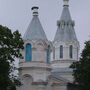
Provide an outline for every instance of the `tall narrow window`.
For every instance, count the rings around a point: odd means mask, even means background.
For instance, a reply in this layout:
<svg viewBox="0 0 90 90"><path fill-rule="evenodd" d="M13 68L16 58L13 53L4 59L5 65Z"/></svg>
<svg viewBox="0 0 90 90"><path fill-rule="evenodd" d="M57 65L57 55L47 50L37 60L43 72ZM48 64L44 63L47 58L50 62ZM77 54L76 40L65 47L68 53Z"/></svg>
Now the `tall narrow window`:
<svg viewBox="0 0 90 90"><path fill-rule="evenodd" d="M78 59L78 46L77 48L77 61Z"/></svg>
<svg viewBox="0 0 90 90"><path fill-rule="evenodd" d="M50 63L50 46L48 46L47 53L47 63Z"/></svg>
<svg viewBox="0 0 90 90"><path fill-rule="evenodd" d="M63 47L64 46L60 45L60 58L63 58Z"/></svg>
<svg viewBox="0 0 90 90"><path fill-rule="evenodd" d="M70 58L73 58L73 47L74 46L70 45L69 50L69 54Z"/></svg>
<svg viewBox="0 0 90 90"><path fill-rule="evenodd" d="M26 52L25 59L28 63L29 62L32 60L32 48L31 44L26 44Z"/></svg>
<svg viewBox="0 0 90 90"><path fill-rule="evenodd" d="M55 48L54 46L53 53L53 59L55 59Z"/></svg>

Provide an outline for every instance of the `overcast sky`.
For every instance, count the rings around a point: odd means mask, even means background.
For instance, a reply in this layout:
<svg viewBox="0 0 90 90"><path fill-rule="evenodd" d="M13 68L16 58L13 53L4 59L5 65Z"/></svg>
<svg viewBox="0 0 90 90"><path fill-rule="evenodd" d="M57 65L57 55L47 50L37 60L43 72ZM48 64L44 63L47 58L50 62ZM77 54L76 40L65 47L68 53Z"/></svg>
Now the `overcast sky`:
<svg viewBox="0 0 90 90"><path fill-rule="evenodd" d="M8 27L13 31L17 30L17 28L22 35L23 36L32 18L32 12L31 10L32 6L39 6L39 17L43 27L48 39L51 40L53 40L57 29L57 20L59 20L62 12L63 6L62 8L63 4L63 0L0 0L0 24ZM86 40L90 39L89 34L90 36L90 0L70 0L69 3L69 7L72 18L75 22L75 29L77 36L78 39L80 43L81 47L82 50L84 44L83 44Z"/></svg>

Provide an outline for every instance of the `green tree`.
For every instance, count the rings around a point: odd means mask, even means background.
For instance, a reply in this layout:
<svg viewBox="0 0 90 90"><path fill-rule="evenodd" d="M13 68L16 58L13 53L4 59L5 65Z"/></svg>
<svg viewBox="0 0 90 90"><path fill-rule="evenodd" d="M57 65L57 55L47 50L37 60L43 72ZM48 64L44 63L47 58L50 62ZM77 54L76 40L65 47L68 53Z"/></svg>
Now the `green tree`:
<svg viewBox="0 0 90 90"><path fill-rule="evenodd" d="M13 73L14 70L16 69L14 65L14 62L16 58L21 58L22 56L20 52L21 49L23 49L23 41L21 37L21 34L17 31L13 32L12 33L10 29L1 25L0 26L0 90L16 90L16 86L22 85L21 84L20 82L15 75Z"/></svg>
<svg viewBox="0 0 90 90"><path fill-rule="evenodd" d="M81 57L79 61L73 63L70 67L73 68L73 74L75 81L74 79L74 84L76 84L80 86L81 88L81 90L90 90L90 41L86 41L88 42L85 42L85 46L81 54Z"/></svg>

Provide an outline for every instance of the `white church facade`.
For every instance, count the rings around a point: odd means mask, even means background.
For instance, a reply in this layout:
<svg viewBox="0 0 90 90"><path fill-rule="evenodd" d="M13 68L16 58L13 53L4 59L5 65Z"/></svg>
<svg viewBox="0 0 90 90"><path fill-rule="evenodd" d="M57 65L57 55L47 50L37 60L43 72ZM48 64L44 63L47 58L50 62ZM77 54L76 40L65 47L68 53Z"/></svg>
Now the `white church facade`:
<svg viewBox="0 0 90 90"><path fill-rule="evenodd" d="M76 36L74 28L75 24L71 17L69 10L69 6L68 4L69 0L63 0L64 2L63 9L60 20L57 21L57 30L53 41L52 42L48 40L46 36L38 16L38 7L32 7L33 15L32 21L30 23L25 33L23 38L24 42L24 48L22 51L23 59L20 59L19 66L19 76L21 80L22 84L17 90L67 90L67 85L69 82L73 82L72 69L69 68L69 67L72 63L77 61L78 59L79 47L79 43Z"/></svg>

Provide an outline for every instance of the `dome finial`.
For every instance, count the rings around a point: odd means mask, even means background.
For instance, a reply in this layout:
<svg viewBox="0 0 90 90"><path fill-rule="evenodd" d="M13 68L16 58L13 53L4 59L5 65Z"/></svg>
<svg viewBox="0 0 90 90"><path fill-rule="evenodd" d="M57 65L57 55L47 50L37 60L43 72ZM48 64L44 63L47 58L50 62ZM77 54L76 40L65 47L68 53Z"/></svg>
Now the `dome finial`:
<svg viewBox="0 0 90 90"><path fill-rule="evenodd" d="M40 8L35 6L30 9L33 11L33 16L38 16L38 9Z"/></svg>
<svg viewBox="0 0 90 90"><path fill-rule="evenodd" d="M68 0L63 0L64 4L63 6L69 6L68 2L70 1Z"/></svg>

